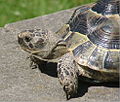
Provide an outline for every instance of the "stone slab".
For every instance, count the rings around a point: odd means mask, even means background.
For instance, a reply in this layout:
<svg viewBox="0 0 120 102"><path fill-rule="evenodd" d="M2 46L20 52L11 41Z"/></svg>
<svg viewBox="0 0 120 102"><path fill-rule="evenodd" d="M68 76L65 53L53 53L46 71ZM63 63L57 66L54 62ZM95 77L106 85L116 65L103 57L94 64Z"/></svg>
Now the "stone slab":
<svg viewBox="0 0 120 102"><path fill-rule="evenodd" d="M17 34L23 30L27 29L40 28L48 29L54 31L54 32L58 30L63 24L67 22L74 10L74 7L73 9L61 11L59 12L43 16L30 19L17 22L11 24L7 24L2 28L0 28L0 101L31 101L38 102L36 101L43 102L49 101L54 102L62 102L66 101L65 99L65 95L60 84L59 84L58 80L56 76L56 71L51 69L57 68L55 64L49 63L46 66L46 72L42 73L41 73L39 69L31 69L29 66L29 60L26 60L27 54L26 52L22 51L21 50L17 42ZM82 83L80 84L80 88L81 90L76 98L72 98L70 101L74 102L78 101L83 102L108 102L119 101L119 89L118 87L102 85L90 85L87 83Z"/></svg>

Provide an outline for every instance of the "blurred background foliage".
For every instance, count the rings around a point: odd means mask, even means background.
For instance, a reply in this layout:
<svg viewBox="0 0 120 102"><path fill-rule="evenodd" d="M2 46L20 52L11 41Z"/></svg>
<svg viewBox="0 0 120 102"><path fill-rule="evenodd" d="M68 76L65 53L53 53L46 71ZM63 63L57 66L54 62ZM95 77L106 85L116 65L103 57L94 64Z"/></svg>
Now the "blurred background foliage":
<svg viewBox="0 0 120 102"><path fill-rule="evenodd" d="M21 20L31 18L38 16L39 16L51 13L62 10L71 8L76 6L85 4L94 2L97 0L0 0L0 26L4 26L5 24Z"/></svg>

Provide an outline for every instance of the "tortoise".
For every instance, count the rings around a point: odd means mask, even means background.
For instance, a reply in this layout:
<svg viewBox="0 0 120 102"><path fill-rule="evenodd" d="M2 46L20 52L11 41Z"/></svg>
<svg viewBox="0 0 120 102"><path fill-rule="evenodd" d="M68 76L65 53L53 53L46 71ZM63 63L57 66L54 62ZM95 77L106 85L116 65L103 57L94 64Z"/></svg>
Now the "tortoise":
<svg viewBox="0 0 120 102"><path fill-rule="evenodd" d="M120 25L120 16L119 11L120 5L119 7L120 1L118 0L99 0L94 4L93 4L82 6L76 9L73 14L69 20L61 29L56 32L55 33L47 30L41 29L37 29L27 30L20 33L19 32L18 38L18 42L23 50L28 51L31 55L31 57L30 57L33 62L37 64L43 61L54 62L58 63L57 64L57 68L58 78L66 94L66 98L69 99L74 96L77 92L78 88L78 78L81 77L85 77L84 81L93 82L93 83L110 82L117 82L119 81L119 77L120 55L120 31L119 33Z"/></svg>

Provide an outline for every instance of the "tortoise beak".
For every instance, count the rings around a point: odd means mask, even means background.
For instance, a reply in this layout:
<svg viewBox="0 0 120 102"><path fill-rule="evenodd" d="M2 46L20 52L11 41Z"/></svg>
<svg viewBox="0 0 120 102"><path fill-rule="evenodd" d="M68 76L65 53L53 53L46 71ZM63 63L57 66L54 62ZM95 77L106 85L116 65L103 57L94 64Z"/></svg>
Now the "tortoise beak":
<svg viewBox="0 0 120 102"><path fill-rule="evenodd" d="M21 37L20 38L18 34L18 43L21 45L23 43L23 39Z"/></svg>
<svg viewBox="0 0 120 102"><path fill-rule="evenodd" d="M24 40L24 37L27 35L25 33L22 33L18 34L18 43L23 50L29 52L30 54L31 50L30 52L31 47L30 49L30 43L27 44ZM32 45L31 44L31 46L32 46Z"/></svg>

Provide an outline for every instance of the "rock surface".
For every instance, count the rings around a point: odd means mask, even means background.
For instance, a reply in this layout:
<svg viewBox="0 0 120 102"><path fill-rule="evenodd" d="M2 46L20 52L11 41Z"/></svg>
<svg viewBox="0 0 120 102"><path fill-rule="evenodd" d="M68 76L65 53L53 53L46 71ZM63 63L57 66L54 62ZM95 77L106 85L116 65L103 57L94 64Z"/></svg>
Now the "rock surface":
<svg viewBox="0 0 120 102"><path fill-rule="evenodd" d="M61 11L56 13L43 16L34 18L32 19L21 21L10 24L5 25L5 27L1 28L0 29L0 101L32 101L36 102L39 101L43 102L47 101L56 102L62 101L61 102L67 101L65 99L65 95L60 84L59 83L57 78L55 74L55 69L53 72L52 69L53 67L57 68L55 64L49 63L46 66L46 72L42 73L39 69L31 69L29 66L29 60L26 60L27 54L26 52L22 51L21 50L17 42L17 34L21 31L26 29L41 28L48 29L53 31L57 31L64 23L66 23L72 13L73 13L74 9L69 9L71 10L67 10ZM75 98L73 98L69 101L75 102L77 101L84 102L104 102L102 101L107 102L119 101L119 89L118 87L102 85L90 85L87 83L81 83L80 91L79 95Z"/></svg>

